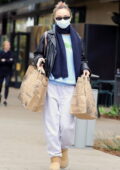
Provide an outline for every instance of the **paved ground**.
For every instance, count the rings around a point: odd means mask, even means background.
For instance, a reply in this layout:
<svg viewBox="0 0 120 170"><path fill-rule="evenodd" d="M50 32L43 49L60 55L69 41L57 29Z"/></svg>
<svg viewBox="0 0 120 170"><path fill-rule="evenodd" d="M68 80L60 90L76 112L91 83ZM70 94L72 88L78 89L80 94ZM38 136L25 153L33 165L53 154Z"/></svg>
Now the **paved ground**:
<svg viewBox="0 0 120 170"><path fill-rule="evenodd" d="M116 120L110 119L101 118L97 120L96 126L95 137L98 138L109 138L119 136L120 138L120 120Z"/></svg>
<svg viewBox="0 0 120 170"><path fill-rule="evenodd" d="M34 113L27 111L23 108L21 106L17 98L18 90L11 89L10 94L8 107L6 109L2 104L0 107L0 170L49 170L48 165L49 167L49 158L47 154L45 141L44 134L42 116L38 113ZM115 156L95 150L90 148L83 149L79 149L71 148L70 151L70 170L120 170L120 157ZM97 121L95 134L97 138L100 134L107 136L112 135L120 135L120 122L115 120L115 121L111 120L101 119Z"/></svg>

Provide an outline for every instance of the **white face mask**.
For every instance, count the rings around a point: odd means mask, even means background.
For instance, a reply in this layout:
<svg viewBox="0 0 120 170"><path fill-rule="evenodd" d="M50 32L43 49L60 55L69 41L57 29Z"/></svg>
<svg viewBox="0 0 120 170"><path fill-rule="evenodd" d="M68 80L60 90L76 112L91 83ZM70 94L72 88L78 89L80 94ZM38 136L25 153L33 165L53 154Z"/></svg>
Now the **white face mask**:
<svg viewBox="0 0 120 170"><path fill-rule="evenodd" d="M72 18L65 20L64 19L60 20L55 20L56 23L60 28L65 29L66 28L70 25L71 19Z"/></svg>

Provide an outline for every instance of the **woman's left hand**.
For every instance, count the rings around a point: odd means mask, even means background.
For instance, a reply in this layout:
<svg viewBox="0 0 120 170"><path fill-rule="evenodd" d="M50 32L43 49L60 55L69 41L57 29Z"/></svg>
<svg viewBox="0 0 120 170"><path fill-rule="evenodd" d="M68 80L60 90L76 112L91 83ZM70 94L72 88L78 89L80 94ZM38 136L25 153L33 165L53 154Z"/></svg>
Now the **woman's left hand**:
<svg viewBox="0 0 120 170"><path fill-rule="evenodd" d="M83 70L83 72L82 76L89 77L90 76L90 72L87 70Z"/></svg>

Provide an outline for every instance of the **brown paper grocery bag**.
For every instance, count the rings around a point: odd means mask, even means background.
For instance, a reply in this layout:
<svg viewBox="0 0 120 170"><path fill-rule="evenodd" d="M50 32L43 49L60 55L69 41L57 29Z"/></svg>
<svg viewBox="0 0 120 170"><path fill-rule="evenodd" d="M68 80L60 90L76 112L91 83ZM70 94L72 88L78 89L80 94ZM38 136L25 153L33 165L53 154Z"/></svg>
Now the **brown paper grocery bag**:
<svg viewBox="0 0 120 170"><path fill-rule="evenodd" d="M81 78L79 77L77 81L77 83L72 97L71 106L71 112L70 110L71 114L75 114L84 113L82 114L86 113L87 110L85 109L87 108L86 105L86 99L84 86L84 82L83 78Z"/></svg>
<svg viewBox="0 0 120 170"><path fill-rule="evenodd" d="M78 77L78 78L74 92L73 97L72 95L71 106L70 113L81 119L96 119L96 115L97 111L94 98L92 90L90 83L88 79L82 76L80 77Z"/></svg>
<svg viewBox="0 0 120 170"><path fill-rule="evenodd" d="M91 85L89 79L85 79L84 82L85 80L85 92L86 96L87 110L87 114L90 115L91 119L93 118L94 119L98 118L97 117L97 108L94 97L92 87L91 89Z"/></svg>
<svg viewBox="0 0 120 170"><path fill-rule="evenodd" d="M20 88L20 92L18 97L25 108L32 111L37 112L41 112L43 108L45 100L47 88L48 82L48 78L44 75L39 72L36 67L35 67L31 65L28 68L26 73L24 77Z"/></svg>

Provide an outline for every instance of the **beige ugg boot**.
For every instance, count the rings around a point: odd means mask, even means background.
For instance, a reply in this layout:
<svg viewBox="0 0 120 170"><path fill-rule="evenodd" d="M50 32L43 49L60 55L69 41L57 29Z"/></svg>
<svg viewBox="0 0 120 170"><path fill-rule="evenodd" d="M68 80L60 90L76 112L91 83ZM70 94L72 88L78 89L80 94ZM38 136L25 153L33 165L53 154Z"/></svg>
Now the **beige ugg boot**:
<svg viewBox="0 0 120 170"><path fill-rule="evenodd" d="M60 170L61 157L59 157L55 156L57 157L52 157L51 159L50 170Z"/></svg>
<svg viewBox="0 0 120 170"><path fill-rule="evenodd" d="M60 168L66 168L68 165L68 149L62 149L62 154L61 161Z"/></svg>

